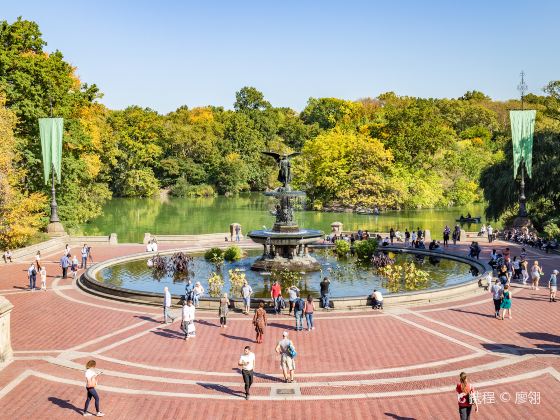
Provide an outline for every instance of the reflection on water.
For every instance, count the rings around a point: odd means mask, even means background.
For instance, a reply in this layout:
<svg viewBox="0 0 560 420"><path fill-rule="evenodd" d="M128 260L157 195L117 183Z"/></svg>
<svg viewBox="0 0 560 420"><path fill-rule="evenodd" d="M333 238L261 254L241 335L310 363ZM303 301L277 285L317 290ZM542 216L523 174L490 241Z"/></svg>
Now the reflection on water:
<svg viewBox="0 0 560 420"><path fill-rule="evenodd" d="M337 259L324 250L315 254L322 267L322 271L313 273L303 273L297 284L302 296L319 296L319 284L324 275L331 279L331 293L332 297L351 296L362 296L370 294L376 288L384 293L388 292L385 279L375 274L372 268L358 266L353 259ZM152 270L147 267L146 260L118 264L101 270L98 274L98 279L116 286L134 290L161 293L166 285L172 293L179 295L184 293L185 279L166 274L158 278L154 277ZM260 273L250 270L250 266L258 256L259 252L250 252L249 257L236 262L227 263L217 266L207 261L201 256L194 256L192 264L191 277L192 282L200 281L204 288L208 290L207 281L214 271L221 275L225 282L223 291L230 291L229 270L238 269L244 272L249 283L253 289L256 297L270 297L271 284L270 273ZM438 263L434 264L427 258L418 259L408 254L400 254L396 256L396 264L413 263L429 275L425 288L435 288L464 282L473 279L469 265L442 258ZM397 290L393 285L390 289Z"/></svg>
<svg viewBox="0 0 560 420"><path fill-rule="evenodd" d="M271 227L273 219L269 212L274 206L274 199L267 197L260 193L248 193L229 198L223 197L147 199L131 199L115 198L105 205L103 215L87 224L80 226L77 233L89 235L107 235L116 232L120 243L141 242L145 233L160 234L194 234L228 232L230 223L236 222L242 224L244 233L251 230L260 229L264 226ZM420 227L430 230L433 238L442 239L442 232L445 225L454 226L456 218L463 214L484 215L484 204L478 204L455 208L399 211L389 211L378 216L347 213L325 213L304 211L296 212L296 218L301 228L312 229L320 229L327 233L331 231L330 224L336 221L343 222L345 230L367 229L373 232L388 232L391 227L402 230ZM463 225L466 230L478 230L479 224Z"/></svg>

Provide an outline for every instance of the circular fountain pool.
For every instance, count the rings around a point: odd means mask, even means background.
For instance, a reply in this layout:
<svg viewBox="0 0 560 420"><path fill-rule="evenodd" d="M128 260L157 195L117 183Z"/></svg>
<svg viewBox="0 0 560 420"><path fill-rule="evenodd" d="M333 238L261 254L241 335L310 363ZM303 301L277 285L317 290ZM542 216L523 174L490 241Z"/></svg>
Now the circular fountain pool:
<svg viewBox="0 0 560 420"><path fill-rule="evenodd" d="M313 254L321 266L320 272L300 273L300 279L297 283L302 295L319 296L319 283L324 276L328 276L331 282L331 298L361 297L369 295L375 288L385 293L403 293L422 290L428 291L473 282L477 275L483 274L484 269L482 265L464 258L440 254L435 258L424 255L406 253L394 255L397 264L412 262L419 268L429 274L428 282L421 287L407 290L404 285L398 289L387 290L385 279L375 273L375 269L358 265L354 259L338 259L325 251L318 251ZM186 278L166 274L158 277L147 265L148 255L134 255L125 261L103 262L98 268L94 267L87 273L98 286L105 286L110 290L121 290L160 294L166 285L174 295L183 295L185 288ZM204 288L208 290L207 279L215 272L223 276L225 283L222 291L228 292L230 288L229 281L229 270L236 269L243 271L257 298L270 298L271 277L270 273L253 271L249 268L260 255L259 251L249 251L247 257L237 262L225 262L219 267L205 260L202 254L190 254L193 258L189 277L193 282L200 281Z"/></svg>

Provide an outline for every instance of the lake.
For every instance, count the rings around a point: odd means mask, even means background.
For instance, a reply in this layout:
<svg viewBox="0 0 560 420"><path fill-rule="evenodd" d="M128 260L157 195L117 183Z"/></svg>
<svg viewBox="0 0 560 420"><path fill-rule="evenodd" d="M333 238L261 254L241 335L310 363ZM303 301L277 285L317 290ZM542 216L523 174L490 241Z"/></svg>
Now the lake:
<svg viewBox="0 0 560 420"><path fill-rule="evenodd" d="M146 232L154 234L194 234L228 232L230 223L237 222L243 226L243 234L254 229L271 228L274 218L269 211L274 209L274 199L265 196L261 193L245 193L234 197L176 198L171 197L149 199L115 198L107 202L103 209L103 214L90 222L79 226L74 233L86 235L107 235L117 233L119 243L141 243ZM378 216L349 213L327 213L308 211L296 211L295 216L301 228L321 229L326 233L331 231L330 224L336 221L344 223L344 230L367 229L371 232L388 232L391 227L401 230L421 228L430 230L433 238L441 239L444 225L455 226L455 219L470 212L472 216L484 216L484 204L474 204L466 206L451 208L383 212ZM480 225L468 224L462 226L469 231L478 230Z"/></svg>

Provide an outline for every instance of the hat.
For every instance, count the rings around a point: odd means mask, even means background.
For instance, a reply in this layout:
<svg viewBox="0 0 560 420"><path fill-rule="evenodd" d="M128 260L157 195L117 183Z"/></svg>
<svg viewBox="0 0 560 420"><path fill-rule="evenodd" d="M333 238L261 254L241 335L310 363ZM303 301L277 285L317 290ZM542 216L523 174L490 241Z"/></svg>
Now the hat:
<svg viewBox="0 0 560 420"><path fill-rule="evenodd" d="M558 274L559 272L559 271L555 269L554 271L553 269L553 274Z"/></svg>
<svg viewBox="0 0 560 420"><path fill-rule="evenodd" d="M284 331L282 335L284 336L282 337L287 337L288 336L288 332L286 331Z"/></svg>

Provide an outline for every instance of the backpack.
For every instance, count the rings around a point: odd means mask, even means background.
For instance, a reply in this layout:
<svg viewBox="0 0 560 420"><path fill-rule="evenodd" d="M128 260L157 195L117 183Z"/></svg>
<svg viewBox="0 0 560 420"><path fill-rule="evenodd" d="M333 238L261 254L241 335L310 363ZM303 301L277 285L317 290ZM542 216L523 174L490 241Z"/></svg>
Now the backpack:
<svg viewBox="0 0 560 420"><path fill-rule="evenodd" d="M297 298L294 303L295 310L298 311L303 311L305 303L303 299L299 298Z"/></svg>
<svg viewBox="0 0 560 420"><path fill-rule="evenodd" d="M290 340L290 343L288 347L287 348L287 353L289 357L293 359L294 358L297 356L297 353L294 347L292 342Z"/></svg>

